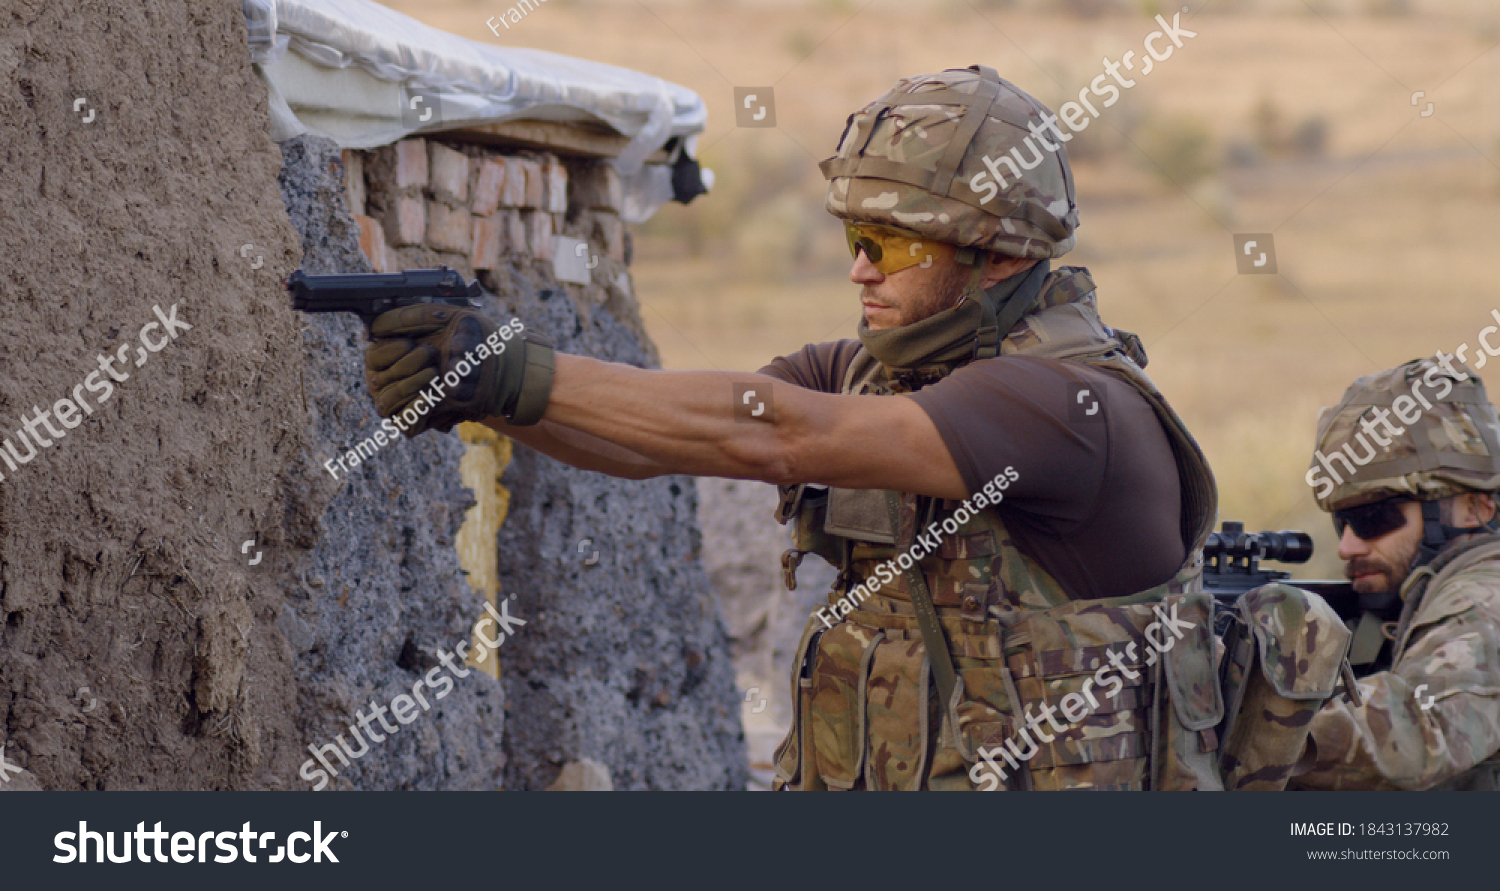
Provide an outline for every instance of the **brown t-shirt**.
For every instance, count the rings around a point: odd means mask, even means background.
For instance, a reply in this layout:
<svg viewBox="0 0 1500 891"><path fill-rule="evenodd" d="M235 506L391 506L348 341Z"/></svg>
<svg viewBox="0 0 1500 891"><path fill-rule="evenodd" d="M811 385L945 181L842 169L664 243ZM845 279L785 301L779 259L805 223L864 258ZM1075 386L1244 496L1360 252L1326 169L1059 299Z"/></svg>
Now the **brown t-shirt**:
<svg viewBox="0 0 1500 891"><path fill-rule="evenodd" d="M1058 580L1074 599L1090 599L1129 595L1169 581L1186 557L1180 530L1180 480L1168 437L1151 405L1124 379L1078 362L1026 356L1004 356L970 363L937 382L909 395L932 419L971 493L1012 466L1017 476L1005 491L999 509L1017 547ZM791 357L779 357L759 372L791 384L827 393L838 393L844 373L861 345L855 339L806 346Z"/></svg>

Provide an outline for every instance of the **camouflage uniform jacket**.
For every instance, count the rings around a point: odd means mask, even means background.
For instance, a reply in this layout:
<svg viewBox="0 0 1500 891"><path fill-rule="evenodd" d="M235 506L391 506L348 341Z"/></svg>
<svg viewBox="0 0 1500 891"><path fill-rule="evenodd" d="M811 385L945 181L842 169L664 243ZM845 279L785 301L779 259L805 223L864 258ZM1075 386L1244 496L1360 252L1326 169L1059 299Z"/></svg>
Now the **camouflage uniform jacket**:
<svg viewBox="0 0 1500 891"><path fill-rule="evenodd" d="M1431 565L1417 570L1405 580L1400 593L1405 604L1396 632L1392 669L1365 677L1358 683L1363 704L1357 708L1341 697L1331 701L1315 716L1311 730L1318 749L1313 771L1296 779L1297 787L1313 789L1500 790L1500 606L1500 535L1486 535L1443 552Z"/></svg>

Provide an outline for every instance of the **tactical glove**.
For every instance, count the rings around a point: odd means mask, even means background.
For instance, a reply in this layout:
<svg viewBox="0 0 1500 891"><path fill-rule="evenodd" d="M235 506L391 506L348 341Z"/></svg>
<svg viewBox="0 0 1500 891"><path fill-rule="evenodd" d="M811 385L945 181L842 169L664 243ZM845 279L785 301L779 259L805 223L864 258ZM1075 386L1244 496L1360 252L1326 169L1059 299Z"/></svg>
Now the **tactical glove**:
<svg viewBox="0 0 1500 891"><path fill-rule="evenodd" d="M499 416L516 425L534 424L542 418L550 394L554 352L547 340L531 334L517 336L480 311L439 304L420 304L391 310L375 318L366 355L366 383L381 417L395 417L413 408L422 416L403 430L412 437L430 427L447 433L455 423Z"/></svg>

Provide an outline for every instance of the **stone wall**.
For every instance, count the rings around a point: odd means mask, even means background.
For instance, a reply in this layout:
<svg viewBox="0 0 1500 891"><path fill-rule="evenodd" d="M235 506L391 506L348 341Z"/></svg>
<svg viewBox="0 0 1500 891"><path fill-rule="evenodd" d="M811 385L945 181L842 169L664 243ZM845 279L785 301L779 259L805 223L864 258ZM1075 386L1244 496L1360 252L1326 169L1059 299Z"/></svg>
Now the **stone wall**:
<svg viewBox="0 0 1500 891"><path fill-rule="evenodd" d="M686 477L632 483L572 469L508 443L479 425L460 425L470 458L487 467L469 485L495 487L497 508L467 531L496 553L493 583L475 584L491 603L509 597L510 609L529 623L483 666L501 680L505 692L504 787L537 789L599 773L574 763L590 762L605 771L613 788L744 788L745 771L734 676L724 632L699 556L695 481ZM553 338L561 350L649 367L657 364L653 347L644 333L628 274L619 177L604 161L425 138L410 138L373 151L342 152L342 189L365 257L380 272L447 265L483 282L486 308L500 321L516 318ZM470 582L490 571L466 562ZM328 147L328 165L308 163L309 170L338 166ZM457 438L428 433L417 440Z"/></svg>

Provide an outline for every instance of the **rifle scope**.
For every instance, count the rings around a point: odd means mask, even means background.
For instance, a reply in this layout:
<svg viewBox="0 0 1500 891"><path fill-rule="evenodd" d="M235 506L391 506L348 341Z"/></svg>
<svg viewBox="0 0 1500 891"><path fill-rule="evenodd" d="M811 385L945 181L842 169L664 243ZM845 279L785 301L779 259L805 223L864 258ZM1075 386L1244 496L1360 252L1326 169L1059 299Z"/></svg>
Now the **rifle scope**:
<svg viewBox="0 0 1500 891"><path fill-rule="evenodd" d="M1246 533L1241 522L1226 521L1222 525L1222 531L1210 533L1204 547L1204 559L1222 559L1232 564L1263 559L1287 563L1306 563L1313 555L1313 540L1307 532L1290 530Z"/></svg>

